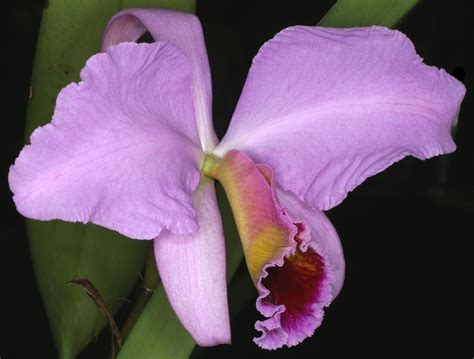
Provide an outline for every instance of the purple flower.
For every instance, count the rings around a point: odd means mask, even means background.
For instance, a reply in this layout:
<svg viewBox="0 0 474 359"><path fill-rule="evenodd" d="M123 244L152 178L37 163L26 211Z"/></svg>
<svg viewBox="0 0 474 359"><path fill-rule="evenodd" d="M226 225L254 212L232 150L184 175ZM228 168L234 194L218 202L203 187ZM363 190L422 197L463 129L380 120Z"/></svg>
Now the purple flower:
<svg viewBox="0 0 474 359"><path fill-rule="evenodd" d="M52 122L36 130L10 170L9 181L19 213L38 220L60 220L98 224L135 239L153 239L158 269L170 302L181 321L199 345L206 346L231 342L226 289L224 236L214 190L214 178L223 183L235 217L250 274L259 293L257 308L265 318L255 326L263 334L255 340L264 349L295 345L312 334L322 321L323 311L339 293L344 279L344 258L337 233L323 212L339 204L355 186L408 155L423 159L456 150L450 132L466 88L443 70L424 65L411 43L402 33L381 27L339 29L299 26L287 28L268 41L255 57L227 134L219 144L212 125L210 72L200 23L193 15L161 10L131 9L113 16L103 36L103 52L90 58L81 73L81 83L68 85L59 93ZM157 42L150 44L133 43L148 30Z"/></svg>

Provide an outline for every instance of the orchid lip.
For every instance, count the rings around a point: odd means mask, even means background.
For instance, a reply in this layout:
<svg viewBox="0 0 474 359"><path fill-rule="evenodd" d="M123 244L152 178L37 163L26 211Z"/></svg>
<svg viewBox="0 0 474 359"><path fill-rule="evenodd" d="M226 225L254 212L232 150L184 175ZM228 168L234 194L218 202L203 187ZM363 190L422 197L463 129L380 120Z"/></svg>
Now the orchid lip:
<svg viewBox="0 0 474 359"><path fill-rule="evenodd" d="M285 345L293 346L312 334L322 321L324 307L330 304L333 297L331 286L331 267L323 250L315 244L310 230L303 221L295 221L279 203L271 170L268 166L256 164L242 152L231 150L221 160L213 155L206 156L202 168L203 173L218 180L224 187L232 209L241 240L249 273L259 294L256 305L258 310L266 319L257 322L255 328L263 333L255 342L264 349L275 349Z"/></svg>
<svg viewBox="0 0 474 359"><path fill-rule="evenodd" d="M255 343L266 349L275 349L285 346L294 346L313 334L315 329L320 325L324 316L324 307L328 306L333 298L330 285L331 279L330 269L327 265L327 259L319 254L317 248L311 242L310 233L304 229L302 222L294 225L299 227L295 240L294 248L289 248L287 254L264 267L257 285L259 296L257 300L257 309L266 319L257 321L255 328L262 333L260 337L254 339Z"/></svg>

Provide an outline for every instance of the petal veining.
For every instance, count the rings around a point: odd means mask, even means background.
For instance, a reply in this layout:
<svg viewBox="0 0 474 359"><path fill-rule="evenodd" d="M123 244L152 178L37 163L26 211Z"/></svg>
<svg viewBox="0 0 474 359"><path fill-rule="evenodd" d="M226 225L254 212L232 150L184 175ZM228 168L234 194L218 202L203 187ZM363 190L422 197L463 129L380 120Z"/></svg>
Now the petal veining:
<svg viewBox="0 0 474 359"><path fill-rule="evenodd" d="M230 343L231 337L227 298L226 267L225 244L221 219L214 188L214 181L204 177L202 182L193 195L193 204L197 214L199 230L191 234L177 235L165 229L154 241L155 255L160 276L170 302L182 324L190 333L199 346L210 346L219 344Z"/></svg>
<svg viewBox="0 0 474 359"><path fill-rule="evenodd" d="M400 32L381 27L342 29L297 26L285 29L264 45L254 59L241 96L226 135L215 151L216 156L221 156L231 149L243 151L256 161L267 164L273 169L276 183L312 207L324 210L332 208L343 200L349 192L369 177L383 170L395 162L409 155L422 159L454 151L455 145L451 137L451 126L459 110L465 91L464 85L442 70L423 64L410 40Z"/></svg>
<svg viewBox="0 0 474 359"><path fill-rule="evenodd" d="M42 220L58 219L76 222L91 222L112 229L132 238L149 239L156 237L164 227L175 233L189 233L197 229L191 196L200 179L199 167L202 158L192 110L191 73L188 61L179 49L167 43L141 44L127 43L108 48L106 52L91 57L82 71L80 84L72 83L63 89L58 96L52 122L35 130L31 137L31 143L23 149L9 173L9 182L18 211L27 217Z"/></svg>
<svg viewBox="0 0 474 359"><path fill-rule="evenodd" d="M206 152L211 151L218 142L213 128L212 117L212 88L210 71L202 29L199 19L194 15L170 10L156 9L127 9L118 13L110 20L104 33L102 47L106 48L124 41L136 41L148 30L155 40L168 42L180 48L191 63L192 81L192 92L196 124L202 148Z"/></svg>

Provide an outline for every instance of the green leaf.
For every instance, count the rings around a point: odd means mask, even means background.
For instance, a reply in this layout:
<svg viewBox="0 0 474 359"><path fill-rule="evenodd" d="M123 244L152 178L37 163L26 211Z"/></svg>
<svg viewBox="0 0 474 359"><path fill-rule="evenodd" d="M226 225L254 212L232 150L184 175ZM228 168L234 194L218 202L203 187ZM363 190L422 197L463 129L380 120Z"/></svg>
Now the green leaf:
<svg viewBox="0 0 474 359"><path fill-rule="evenodd" d="M59 221L46 222L28 221L28 232L31 254L36 277L45 306L58 352L60 358L74 358L102 329L106 324L105 318L100 311L81 288L69 285L66 282L77 276L89 279L99 290L111 312L116 312L138 280L145 258L148 243L130 240L98 226L66 223Z"/></svg>
<svg viewBox="0 0 474 359"><path fill-rule="evenodd" d="M61 88L70 82L79 80L79 72L89 57L99 51L102 32L109 18L119 10L120 0L89 0L85 1L77 0L62 1L58 0L50 0L49 5L43 12L36 52L32 78L32 99L29 104L27 118L27 139L35 128L50 121L52 115L56 97Z"/></svg>
<svg viewBox="0 0 474 359"><path fill-rule="evenodd" d="M381 25L389 27L395 27L402 19L420 0L338 0L321 20L318 24L319 26L334 27L352 27L376 25Z"/></svg>
<svg viewBox="0 0 474 359"><path fill-rule="evenodd" d="M155 290L152 297L142 313L118 354L117 359L127 359L172 358L174 359L187 358L193 349L195 344L192 338L180 323L170 305L161 283Z"/></svg>
<svg viewBox="0 0 474 359"><path fill-rule="evenodd" d="M102 329L106 323L105 318L81 288L65 284L75 276L87 278L97 287L112 312L116 311L133 288L144 266L148 243L126 239L118 234L96 226L66 223L57 221L49 222L28 221L27 225L32 259L37 280L50 323L59 358L74 358ZM58 91L68 83L79 80L79 72L89 57L99 51L102 32L111 16L124 7L166 7L186 11L193 11L195 7L195 0L135 0L49 0L49 6L44 10L38 40L31 84L33 97L28 106L26 129L27 140L35 128L50 121Z"/></svg>
<svg viewBox="0 0 474 359"><path fill-rule="evenodd" d="M149 8L153 7L158 8L170 9L183 12L194 13L196 8L196 0L121 0L121 9L132 8Z"/></svg>
<svg viewBox="0 0 474 359"><path fill-rule="evenodd" d="M133 328L119 354L117 359L135 359L166 358L181 359L188 358L194 348L195 344L192 338L180 323L169 303L163 288L161 285L156 288L152 297ZM243 257L240 241L231 211L223 190L218 184L217 187L217 196L223 222L226 241L227 271L227 280L229 282L239 265Z"/></svg>

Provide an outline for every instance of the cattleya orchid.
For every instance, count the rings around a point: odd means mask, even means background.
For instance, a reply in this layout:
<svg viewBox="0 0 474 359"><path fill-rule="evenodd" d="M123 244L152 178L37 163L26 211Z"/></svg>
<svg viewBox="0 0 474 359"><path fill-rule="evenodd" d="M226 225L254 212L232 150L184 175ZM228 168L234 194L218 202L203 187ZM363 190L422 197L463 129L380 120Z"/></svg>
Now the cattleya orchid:
<svg viewBox="0 0 474 359"><path fill-rule="evenodd" d="M255 57L227 133L219 143L213 129L211 113L211 79L201 26L196 16L164 10L132 9L120 12L111 19L104 33L102 51L89 59L81 73L81 82L67 85L58 96L52 122L36 130L10 170L9 181L18 211L27 217L40 220L60 220L99 224L134 239L153 240L157 267L169 300L185 328L201 347L231 342L226 289L224 236L214 188L214 179L222 183L232 208L250 275L259 295L256 305L263 318L255 324L261 335L254 341L266 350L295 345L312 335L323 319L324 310L337 296L344 281L344 258L338 235L323 211L333 208L364 180L408 155L423 159L456 150L449 131L465 92L464 86L444 71L423 64L409 39L400 32L381 27L341 29L300 26L288 27L266 43ZM134 42L148 30L156 41L150 44Z"/></svg>

